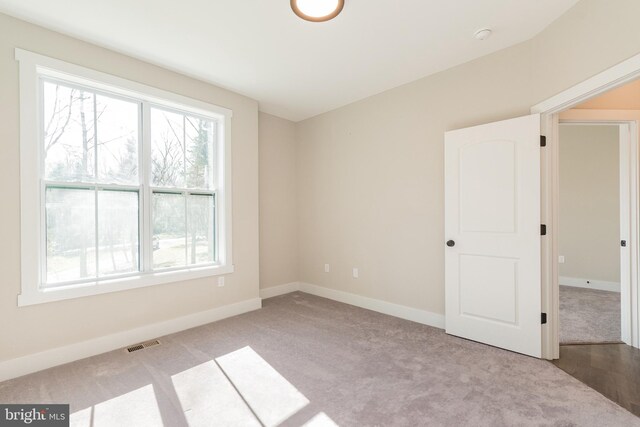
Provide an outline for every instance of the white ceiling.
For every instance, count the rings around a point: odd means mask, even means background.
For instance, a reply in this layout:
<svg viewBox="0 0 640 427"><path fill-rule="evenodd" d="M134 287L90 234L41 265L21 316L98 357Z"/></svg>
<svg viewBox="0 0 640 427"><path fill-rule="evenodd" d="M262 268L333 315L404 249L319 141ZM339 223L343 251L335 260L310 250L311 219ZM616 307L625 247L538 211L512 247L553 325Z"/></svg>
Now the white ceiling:
<svg viewBox="0 0 640 427"><path fill-rule="evenodd" d="M298 121L468 61L531 38L577 2L573 0L348 0L342 14L334 20L323 23L306 22L296 17L290 9L288 0L0 0L0 11L233 90L259 100L261 111ZM481 42L471 36L480 27L491 27L494 31L492 38Z"/></svg>

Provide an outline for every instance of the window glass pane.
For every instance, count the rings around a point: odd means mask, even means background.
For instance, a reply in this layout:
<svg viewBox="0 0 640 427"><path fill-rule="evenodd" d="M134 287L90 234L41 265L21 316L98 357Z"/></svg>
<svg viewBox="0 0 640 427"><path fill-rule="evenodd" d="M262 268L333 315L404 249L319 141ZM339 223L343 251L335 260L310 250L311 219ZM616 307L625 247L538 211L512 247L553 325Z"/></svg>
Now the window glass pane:
<svg viewBox="0 0 640 427"><path fill-rule="evenodd" d="M152 239L153 253L153 262L154 268L164 268L182 266L186 265L186 238L185 197L181 194L154 193L152 201L153 215L153 235Z"/></svg>
<svg viewBox="0 0 640 427"><path fill-rule="evenodd" d="M184 177L184 115L153 108L151 108L151 134L152 156L152 182L154 186L165 187L183 187L185 182Z"/></svg>
<svg viewBox="0 0 640 427"><path fill-rule="evenodd" d="M205 119L185 116L186 154L186 175L187 187L197 189L209 189L213 188L214 180L214 128L214 121Z"/></svg>
<svg viewBox="0 0 640 427"><path fill-rule="evenodd" d="M189 264L195 264L210 263L214 262L214 197L210 195L189 195L187 205L188 219L187 223L188 227L187 240L187 259Z"/></svg>
<svg viewBox="0 0 640 427"><path fill-rule="evenodd" d="M98 251L99 271L100 275L118 274L139 271L139 220L138 216L139 210L138 192L129 191L109 191L98 191Z"/></svg>
<svg viewBox="0 0 640 427"><path fill-rule="evenodd" d="M97 138L98 142L98 180L103 183L114 183L135 184L139 182L138 175L139 104L132 102L113 98L102 95L96 95Z"/></svg>
<svg viewBox="0 0 640 427"><path fill-rule="evenodd" d="M59 282L73 281L96 276L95 231L95 194L94 190L58 188L46 188L46 250L47 254L46 267L46 280L48 284Z"/></svg>
<svg viewBox="0 0 640 427"><path fill-rule="evenodd" d="M43 112L43 125L45 165L45 176L47 180L66 181L84 181L93 180L95 173L95 140L94 117L94 95L89 92L46 81L43 84L43 97L44 101Z"/></svg>

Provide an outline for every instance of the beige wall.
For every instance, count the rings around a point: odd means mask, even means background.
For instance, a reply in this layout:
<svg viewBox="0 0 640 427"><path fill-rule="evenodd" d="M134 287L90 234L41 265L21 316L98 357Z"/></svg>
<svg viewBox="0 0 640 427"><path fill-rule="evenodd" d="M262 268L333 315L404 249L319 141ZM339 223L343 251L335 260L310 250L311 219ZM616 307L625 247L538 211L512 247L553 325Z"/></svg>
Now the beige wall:
<svg viewBox="0 0 640 427"><path fill-rule="evenodd" d="M259 118L260 200L260 287L265 288L294 282L298 280L297 204L296 199L297 187L295 123L261 112Z"/></svg>
<svg viewBox="0 0 640 427"><path fill-rule="evenodd" d="M528 85L523 85L520 76L530 74L529 45L520 45L471 63L401 87L299 123L297 137L299 145L298 165L299 179L298 205L300 221L300 279L305 282L439 313L444 313L444 289L443 134L445 130L526 114L530 105L523 101L530 99ZM352 279L352 267L359 267L359 279ZM324 263L331 264L331 273L324 273Z"/></svg>
<svg viewBox="0 0 640 427"><path fill-rule="evenodd" d="M0 262L0 361L162 321L228 304L259 297L258 164L258 106L256 101L213 86L0 14L0 118L0 151L3 162L0 168L0 192L3 196L3 205L0 211ZM227 277L225 288L217 288L215 278L209 278L39 305L17 308L17 299L20 289L19 103L18 64L14 59L14 47L22 48L232 109L234 114L232 127L233 185L233 244L235 273Z"/></svg>
<svg viewBox="0 0 640 427"><path fill-rule="evenodd" d="M2 15L0 19L0 110L3 120L0 132L1 157L7 159L0 170L0 188L6 199L0 215L0 256L3 280L0 289L0 323L12 328L0 328L0 361L258 296L259 281L265 287L286 283L295 279L439 313L444 313L443 230L443 133L447 130L527 114L534 104L640 52L640 34L636 25L640 4L637 0L618 0L613 8L608 0L583 0L533 40L296 124L294 133L289 122L261 115L261 146L259 150L257 103L251 99ZM206 279L22 308L16 308L19 280L18 66L12 55L16 46L233 109L233 193L234 257L236 272L227 279L227 286L219 288ZM351 279L351 267L360 267L360 279ZM260 161L262 191L258 197L258 165ZM264 231L259 235L258 207ZM331 273L324 273L323 264L331 263Z"/></svg>
<svg viewBox="0 0 640 427"><path fill-rule="evenodd" d="M620 283L620 254L619 241L620 237L619 184L619 126L603 125L561 125L560 130L560 232L559 236L560 252L565 258L565 263L560 265L560 276Z"/></svg>
<svg viewBox="0 0 640 427"><path fill-rule="evenodd" d="M531 106L631 56L640 52L640 33L635 22L640 13L640 1L618 0L614 8L607 0L583 0L534 39L494 54L366 99L299 123L297 127L299 184L298 193L300 280L306 282L438 313L444 313L443 133L448 130L527 114ZM351 278L351 267L360 267L360 279ZM332 264L332 273L323 273L323 263Z"/></svg>
<svg viewBox="0 0 640 427"><path fill-rule="evenodd" d="M637 27L638 15L640 11L640 0L582 0L529 42L532 49L533 64L530 76L524 77L532 86L533 105L629 58L640 52L640 32Z"/></svg>

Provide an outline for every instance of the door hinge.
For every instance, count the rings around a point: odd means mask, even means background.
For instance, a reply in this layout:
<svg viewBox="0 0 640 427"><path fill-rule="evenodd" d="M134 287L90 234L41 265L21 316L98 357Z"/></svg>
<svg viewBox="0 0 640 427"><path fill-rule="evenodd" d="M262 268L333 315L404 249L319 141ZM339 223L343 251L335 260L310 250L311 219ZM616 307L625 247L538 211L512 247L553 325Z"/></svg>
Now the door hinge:
<svg viewBox="0 0 640 427"><path fill-rule="evenodd" d="M541 313L541 324L547 324L547 313Z"/></svg>
<svg viewBox="0 0 640 427"><path fill-rule="evenodd" d="M541 224L541 228L540 230L541 236L543 236L547 235L547 229L546 224Z"/></svg>
<svg viewBox="0 0 640 427"><path fill-rule="evenodd" d="M542 147L546 147L547 143L546 140L546 136L542 135L540 135L540 146Z"/></svg>

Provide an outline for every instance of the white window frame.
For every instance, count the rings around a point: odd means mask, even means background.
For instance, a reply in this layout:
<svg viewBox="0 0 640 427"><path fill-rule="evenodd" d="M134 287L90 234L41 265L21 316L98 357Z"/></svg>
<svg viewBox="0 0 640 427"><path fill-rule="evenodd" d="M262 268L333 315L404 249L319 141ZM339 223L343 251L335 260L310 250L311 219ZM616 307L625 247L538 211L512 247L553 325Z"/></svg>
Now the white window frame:
<svg viewBox="0 0 640 427"><path fill-rule="evenodd" d="M21 195L21 292L18 296L18 306L25 306L188 280L234 273L232 244L231 155L231 110L59 60L16 48L15 59L19 62L20 98L20 173ZM142 265L150 266L148 258L146 263L140 258L141 271L116 278L92 278L76 284L43 288L44 270L42 266L46 261L42 240L46 231L42 220L43 198L41 155L42 147L41 82L42 77L89 87L93 89L140 100L143 107L142 120L150 120L149 108L155 105L216 120L218 128L217 155L219 159L215 189L216 249L216 264L142 272ZM139 194L142 211L140 229L140 246L149 248L151 236L150 199L152 188L144 178ZM150 149L150 135L144 134L140 144L145 153ZM139 172L147 177L150 171L147 163ZM141 151L139 155L141 163L145 154ZM139 255L149 257L142 249Z"/></svg>

